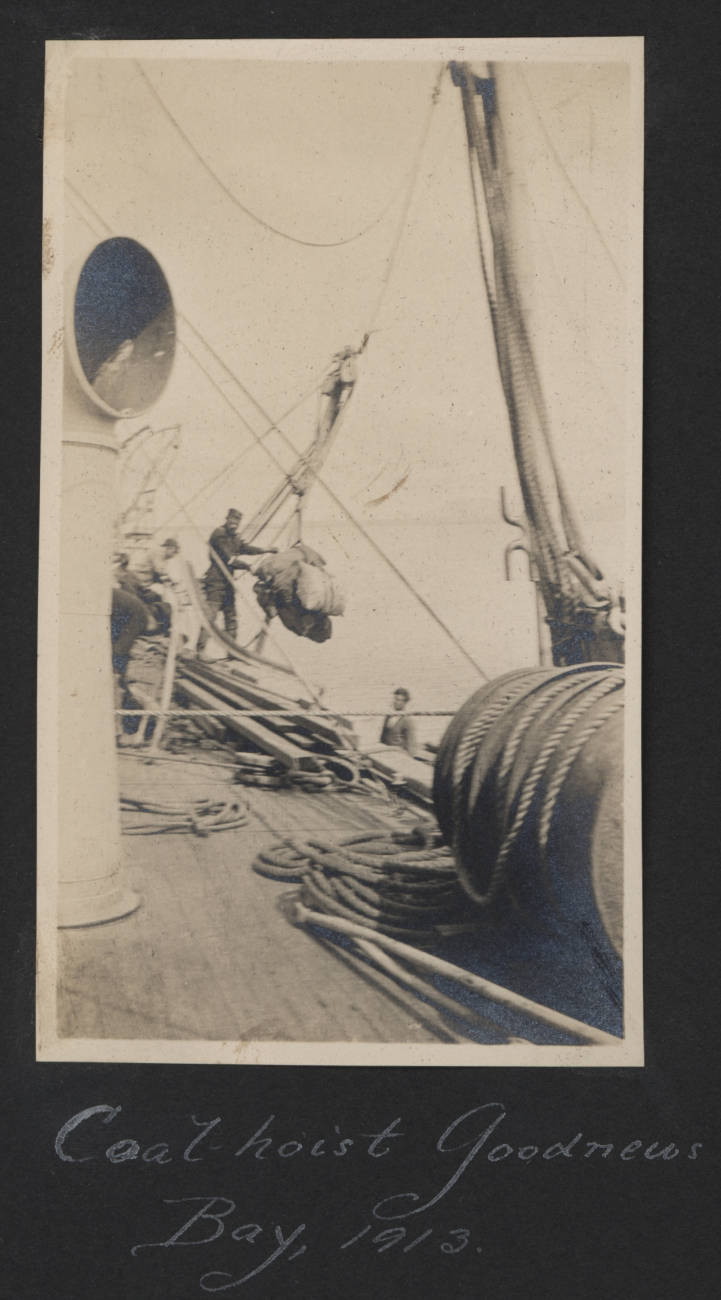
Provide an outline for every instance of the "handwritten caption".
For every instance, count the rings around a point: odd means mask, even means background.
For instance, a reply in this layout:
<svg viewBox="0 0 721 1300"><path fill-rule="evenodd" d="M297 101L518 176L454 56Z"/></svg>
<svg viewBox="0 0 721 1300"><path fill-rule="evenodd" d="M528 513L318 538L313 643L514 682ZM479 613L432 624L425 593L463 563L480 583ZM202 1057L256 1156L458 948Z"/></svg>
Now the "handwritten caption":
<svg viewBox="0 0 721 1300"><path fill-rule="evenodd" d="M602 1134L584 1140L583 1132L557 1140L543 1149L536 1143L515 1144L497 1141L508 1112L501 1102L486 1102L453 1119L434 1144L440 1156L457 1155L438 1190L428 1197L411 1190L379 1199L366 1217L370 1220L345 1241L335 1243L338 1251L375 1249L378 1255L394 1249L405 1254L420 1247L453 1257L470 1248L471 1255L484 1250L468 1227L397 1223L433 1211L456 1185L481 1153L492 1167L508 1160L526 1165L538 1157L543 1161L580 1159L594 1163L617 1159L626 1164L640 1158L643 1163L660 1162L659 1168L678 1158L696 1161L703 1144L697 1141L683 1146L657 1139L649 1142L637 1137L625 1142L598 1141ZM225 1235L251 1252L251 1267L239 1276L217 1268L203 1273L198 1280L201 1290L212 1292L235 1288L255 1277L285 1256L289 1262L305 1255L308 1246L299 1240L307 1228L306 1222L286 1231L279 1223L235 1222L236 1202L227 1196L208 1194L164 1199L166 1205L196 1204L199 1208L161 1240L138 1242L129 1249L135 1259L142 1252L181 1247L208 1247ZM196 1131L183 1148L174 1151L170 1142L159 1140L144 1147L133 1137L120 1137L104 1149L101 1125L114 1124L123 1107L104 1104L87 1108L70 1117L55 1136L55 1152L62 1162L77 1164L104 1157L112 1166L136 1161L165 1167L174 1161L211 1166L215 1152L228 1150L227 1144L213 1142L222 1117L207 1119L189 1118ZM389 1156L407 1135L398 1116L376 1132L343 1136L339 1125L332 1125L332 1134L319 1135L302 1132L290 1138L272 1113L233 1153L232 1160L287 1161L303 1156L333 1161L362 1153L375 1160ZM257 1239L270 1236L273 1249L257 1263ZM381 1228L383 1222L393 1222L395 1226Z"/></svg>

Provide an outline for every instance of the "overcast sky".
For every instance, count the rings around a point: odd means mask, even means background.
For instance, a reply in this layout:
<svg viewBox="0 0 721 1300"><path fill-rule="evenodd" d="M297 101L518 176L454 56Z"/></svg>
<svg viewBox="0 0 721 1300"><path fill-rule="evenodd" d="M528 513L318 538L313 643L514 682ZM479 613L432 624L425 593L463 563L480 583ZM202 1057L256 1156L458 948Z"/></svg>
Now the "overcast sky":
<svg viewBox="0 0 721 1300"><path fill-rule="evenodd" d="M68 86L66 176L114 233L136 238L154 253L165 270L177 306L219 356L276 418L322 375L334 351L347 342L358 346L376 310L416 153L423 137L439 65L408 62L319 63L165 60L94 59L76 58ZM498 522L498 487L517 482L478 256L460 95L446 72L422 153L415 193L347 418L323 474L334 489L368 523L418 519ZM619 524L624 514L626 259L628 87L623 65L530 65L505 69L501 99L518 203L519 263L555 442L583 525L602 568L623 572ZM184 440L169 477L174 491L184 502L253 440L190 357L180 348L168 389L149 417L155 427L181 422ZM251 512L280 479L278 467L257 447L245 456L236 474L199 497L190 511L203 532L222 519L229 504ZM86 257L99 235L68 205L65 244L66 264ZM301 449L312 437L317 405L310 399L288 420L287 433ZM342 247L306 247L267 230L237 204L289 236L317 243L349 240L384 214L368 233ZM319 487L310 495L309 518L334 519L337 511ZM275 434L267 443L286 468L293 458ZM159 498L159 523L176 508L168 494ZM380 505L368 506L406 476L404 486ZM219 179L212 180L180 131ZM181 128L174 128L150 86ZM127 422L124 436L145 421Z"/></svg>

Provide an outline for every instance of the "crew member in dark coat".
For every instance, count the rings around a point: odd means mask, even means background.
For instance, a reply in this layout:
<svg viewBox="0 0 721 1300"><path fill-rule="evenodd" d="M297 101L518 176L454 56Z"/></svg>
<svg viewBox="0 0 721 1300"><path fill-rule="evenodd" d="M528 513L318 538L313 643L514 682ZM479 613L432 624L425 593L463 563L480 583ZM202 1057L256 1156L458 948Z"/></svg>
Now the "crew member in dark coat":
<svg viewBox="0 0 721 1300"><path fill-rule="evenodd" d="M148 623L147 609L141 599L128 590L120 587L113 587L112 592L111 621L111 632L113 667L119 678L123 678L133 644L136 638L147 631Z"/></svg>
<svg viewBox="0 0 721 1300"><path fill-rule="evenodd" d="M381 743L399 748L403 748L414 758L418 756L418 747L416 726L414 720L404 712L410 700L410 692L405 688L401 687L396 689L393 696L393 708L394 712L386 716L381 735Z"/></svg>
<svg viewBox="0 0 721 1300"><path fill-rule="evenodd" d="M251 568L238 557L245 555L259 555L275 549L252 546L237 535L242 516L238 510L230 509L223 525L214 530L209 540L211 562L203 580L203 589L212 622L222 609L226 633L235 640L237 628L234 588L221 569L215 557L219 556L226 569L231 571ZM197 649L202 651L210 635L205 628L201 628Z"/></svg>

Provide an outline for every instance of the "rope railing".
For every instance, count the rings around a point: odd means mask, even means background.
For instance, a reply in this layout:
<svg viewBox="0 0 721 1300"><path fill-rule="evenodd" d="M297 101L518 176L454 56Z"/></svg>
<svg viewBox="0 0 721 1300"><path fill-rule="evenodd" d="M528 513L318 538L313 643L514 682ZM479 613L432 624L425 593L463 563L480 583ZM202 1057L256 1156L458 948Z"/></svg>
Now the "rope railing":
<svg viewBox="0 0 721 1300"><path fill-rule="evenodd" d="M266 710L253 708L239 709L230 707L219 709L158 709L143 708L142 712L155 716L229 716L266 717L278 719L286 717L298 718L299 713L306 713L309 718L327 718L326 714L319 714L305 710L299 705L293 709ZM336 716L348 718L384 718L389 716L388 711L361 711L349 712L334 710ZM447 710L404 712L403 717L454 717L456 712ZM137 717L140 710L118 708L113 711L117 715L127 715Z"/></svg>

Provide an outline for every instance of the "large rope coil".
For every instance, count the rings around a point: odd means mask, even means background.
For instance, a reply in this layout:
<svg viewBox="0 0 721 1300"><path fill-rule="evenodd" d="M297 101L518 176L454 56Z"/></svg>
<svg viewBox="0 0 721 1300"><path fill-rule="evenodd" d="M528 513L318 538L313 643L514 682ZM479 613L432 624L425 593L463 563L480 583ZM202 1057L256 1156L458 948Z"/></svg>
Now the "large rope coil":
<svg viewBox="0 0 721 1300"><path fill-rule="evenodd" d="M415 830L411 832L395 832L358 835L333 842L313 837L304 841L292 840L262 851L253 863L255 871L270 878L302 884L301 901L311 909L357 922L380 933L418 943L433 941L447 927L469 922L469 900L460 888L451 850L439 844L439 837Z"/></svg>
<svg viewBox="0 0 721 1300"><path fill-rule="evenodd" d="M527 853L530 835L542 867L546 863L551 828L559 797L573 765L589 741L623 708L623 668L611 663L591 663L558 670L522 670L505 675L478 691L459 711L447 731L439 749L434 778L434 802L444 841L452 847L463 886L477 905L486 906L494 901L507 877L509 864L522 842Z"/></svg>

